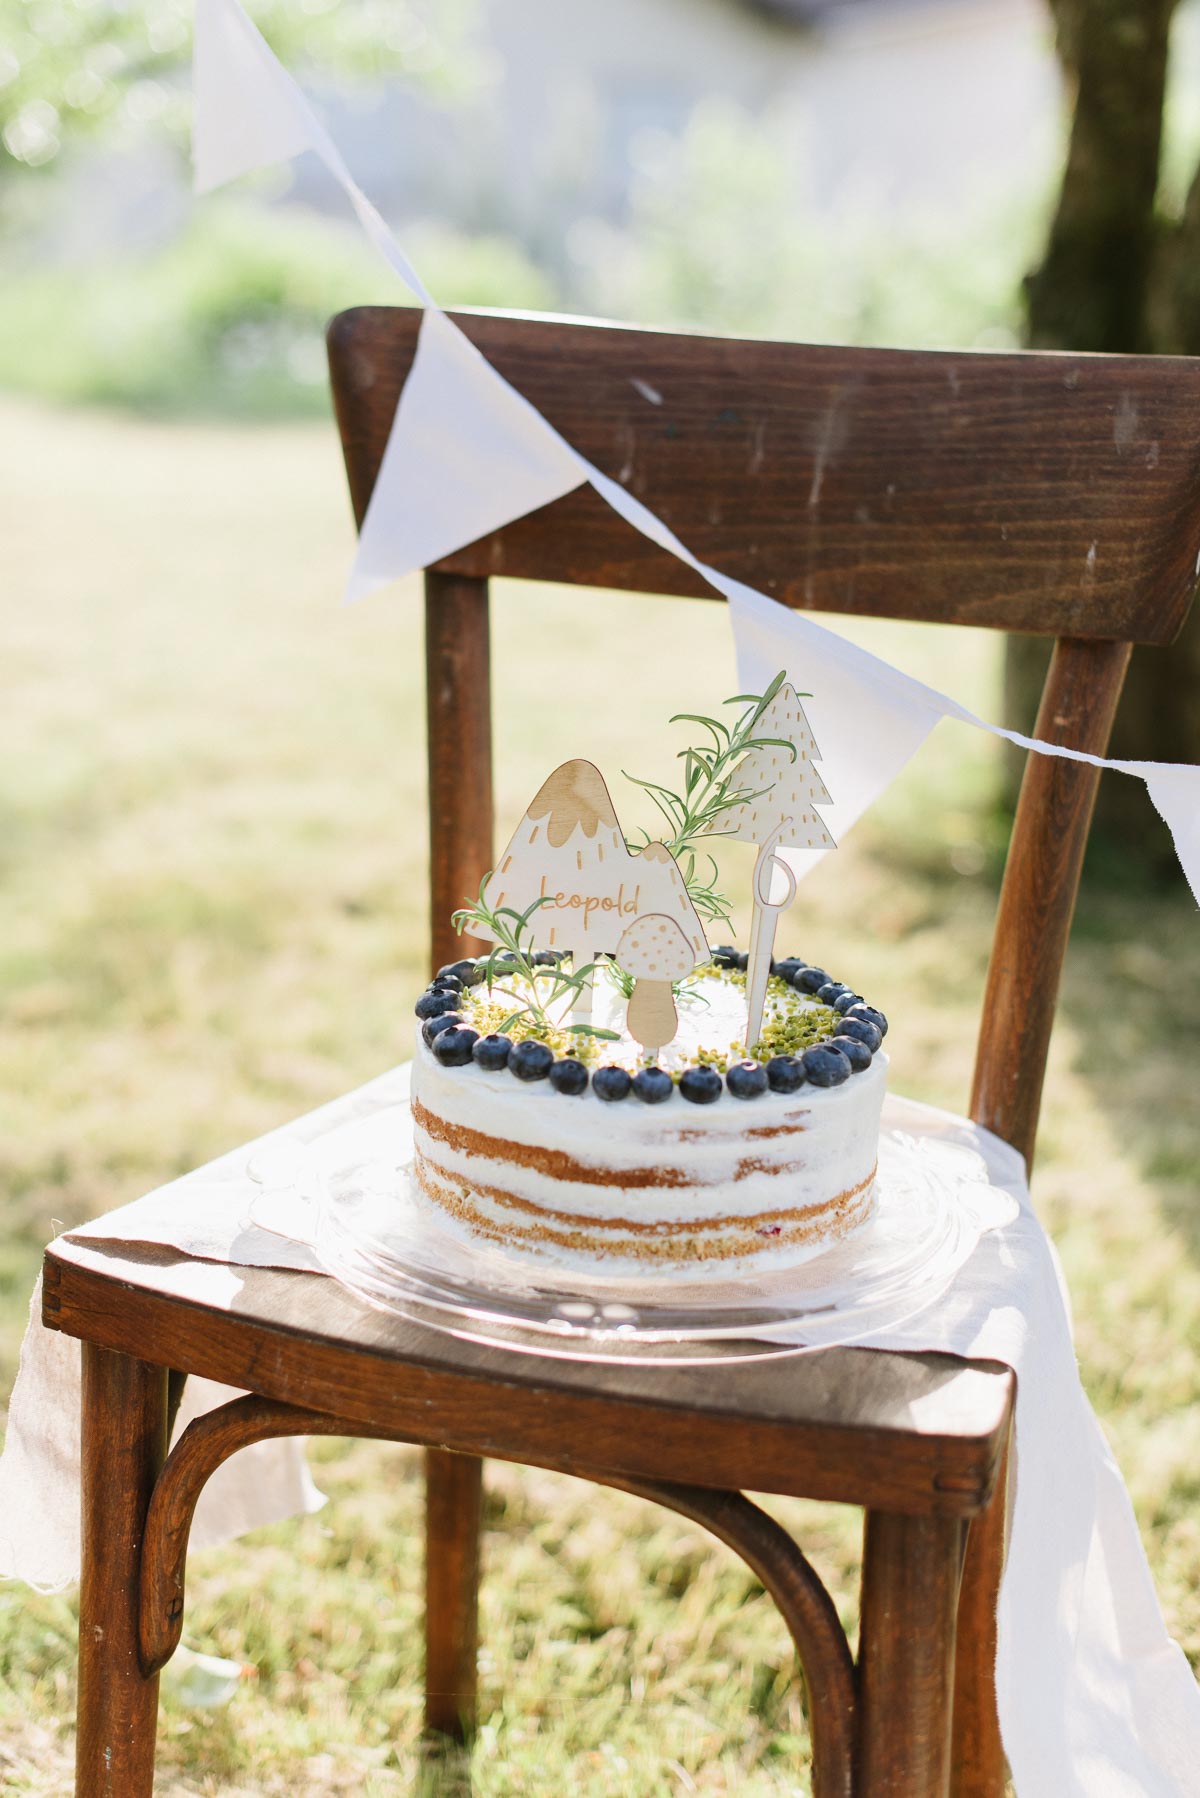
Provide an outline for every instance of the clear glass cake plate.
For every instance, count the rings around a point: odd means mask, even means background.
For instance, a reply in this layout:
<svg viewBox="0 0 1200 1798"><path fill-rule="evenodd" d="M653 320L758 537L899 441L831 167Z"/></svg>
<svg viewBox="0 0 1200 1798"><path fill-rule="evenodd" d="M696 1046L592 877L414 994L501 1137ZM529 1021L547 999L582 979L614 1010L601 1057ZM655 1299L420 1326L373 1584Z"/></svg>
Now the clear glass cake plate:
<svg viewBox="0 0 1200 1798"><path fill-rule="evenodd" d="M633 1361L739 1360L866 1339L896 1327L941 1296L985 1232L1009 1220L1016 1210L1011 1195L990 1185L983 1158L963 1146L886 1130L882 1133L874 1210L860 1229L791 1266L767 1271L737 1265L697 1279L683 1270L608 1278L565 1271L526 1252L510 1254L472 1235L423 1199L412 1176L411 1120L406 1103L346 1125L300 1155L284 1180L257 1173L263 1189L252 1210L254 1223L310 1247L320 1266L369 1305L469 1340L545 1355Z"/></svg>

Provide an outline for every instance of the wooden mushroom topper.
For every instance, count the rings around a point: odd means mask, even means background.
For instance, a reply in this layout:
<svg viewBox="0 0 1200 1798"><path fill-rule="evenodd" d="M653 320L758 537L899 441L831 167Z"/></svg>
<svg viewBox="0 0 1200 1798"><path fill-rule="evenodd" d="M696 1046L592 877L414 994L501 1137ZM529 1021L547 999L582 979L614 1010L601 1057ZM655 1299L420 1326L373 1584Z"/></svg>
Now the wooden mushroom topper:
<svg viewBox="0 0 1200 1798"><path fill-rule="evenodd" d="M628 1006L626 1027L652 1058L674 1038L679 1025L672 984L686 977L698 960L686 935L673 918L660 912L641 915L624 931L617 948L617 959L622 969L635 980Z"/></svg>
<svg viewBox="0 0 1200 1798"><path fill-rule="evenodd" d="M666 914L678 923L694 952L693 966L709 961L711 953L700 918L693 905L679 865L665 844L653 840L633 857L638 879L639 915L651 912Z"/></svg>

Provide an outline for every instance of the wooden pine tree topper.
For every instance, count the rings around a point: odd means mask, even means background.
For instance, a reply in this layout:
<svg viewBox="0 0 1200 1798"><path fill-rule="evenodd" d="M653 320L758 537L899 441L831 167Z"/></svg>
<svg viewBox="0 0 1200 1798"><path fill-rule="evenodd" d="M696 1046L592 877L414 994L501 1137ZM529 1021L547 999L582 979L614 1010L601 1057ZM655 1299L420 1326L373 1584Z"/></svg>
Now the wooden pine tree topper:
<svg viewBox="0 0 1200 1798"><path fill-rule="evenodd" d="M796 690L788 683L781 685L756 725L757 735L782 741L750 750L738 765L731 784L754 795L727 809L714 827L721 835L755 843L759 848L752 883L754 909L747 972L747 1048L759 1039L778 916L793 901L797 885L792 871L775 852L779 848L829 849L838 846L815 807L832 801L817 765L821 754ZM770 900L773 872L780 871L786 883L785 895L778 903Z"/></svg>

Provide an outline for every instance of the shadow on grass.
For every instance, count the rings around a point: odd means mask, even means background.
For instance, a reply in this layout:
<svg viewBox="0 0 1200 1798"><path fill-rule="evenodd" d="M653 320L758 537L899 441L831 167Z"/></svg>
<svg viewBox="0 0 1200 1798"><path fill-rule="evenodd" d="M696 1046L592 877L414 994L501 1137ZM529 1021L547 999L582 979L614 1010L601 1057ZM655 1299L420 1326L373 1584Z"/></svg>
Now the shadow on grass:
<svg viewBox="0 0 1200 1798"><path fill-rule="evenodd" d="M1091 880L1081 894L1060 1000L1060 1015L1074 1026L1078 1036L1076 1068L1093 1092L1115 1139L1153 1186L1164 1221L1180 1235L1193 1259L1200 1261L1200 1106L1196 1101L1200 1046L1200 919L1187 889L1150 890L1128 882L1116 887Z"/></svg>
<svg viewBox="0 0 1200 1798"><path fill-rule="evenodd" d="M412 1798L471 1798L473 1787L471 1772L471 1746L458 1743L447 1737L438 1736L422 1741L417 1776L412 1787Z"/></svg>

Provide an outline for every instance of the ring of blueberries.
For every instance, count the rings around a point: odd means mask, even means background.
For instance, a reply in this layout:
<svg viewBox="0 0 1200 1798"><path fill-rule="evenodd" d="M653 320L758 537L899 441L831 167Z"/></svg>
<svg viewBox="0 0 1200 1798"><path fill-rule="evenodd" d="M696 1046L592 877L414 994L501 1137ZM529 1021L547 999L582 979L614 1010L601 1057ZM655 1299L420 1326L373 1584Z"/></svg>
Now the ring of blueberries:
<svg viewBox="0 0 1200 1798"><path fill-rule="evenodd" d="M691 1104L708 1105L725 1096L748 1101L768 1092L792 1094L804 1085L833 1088L868 1068L888 1029L886 1017L845 984L795 956L772 962L772 974L836 1011L839 1021L835 1035L797 1054L781 1053L762 1063L749 1059L732 1063L725 1075L703 1062L685 1067L677 1082L655 1065L631 1073L615 1064L602 1065L589 1075L587 1067L573 1056L557 1057L548 1045L531 1038L515 1042L505 1034L482 1034L467 1023L461 1010L463 992L483 981L486 962L465 959L442 967L415 1005L423 1041L443 1067L475 1065L487 1073L507 1071L525 1083L547 1080L554 1091L565 1096L581 1096L590 1087L597 1098L610 1104L633 1096L648 1106L663 1103L676 1092ZM715 949L712 960L718 968L746 971L748 956L729 945ZM543 966L558 958L551 952L541 952L532 959Z"/></svg>

